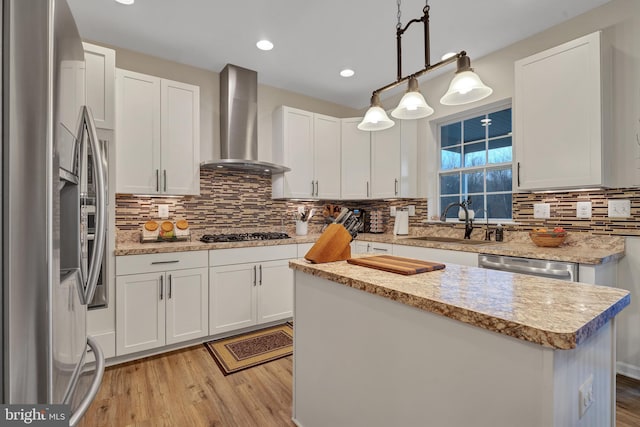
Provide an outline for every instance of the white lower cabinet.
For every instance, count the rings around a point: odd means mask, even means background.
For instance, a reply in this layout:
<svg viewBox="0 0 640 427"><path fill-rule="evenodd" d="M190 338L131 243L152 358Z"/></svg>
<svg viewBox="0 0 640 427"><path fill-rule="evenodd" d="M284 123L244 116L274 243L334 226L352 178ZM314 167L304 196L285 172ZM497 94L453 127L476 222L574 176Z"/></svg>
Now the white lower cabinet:
<svg viewBox="0 0 640 427"><path fill-rule="evenodd" d="M209 331L211 335L232 331L264 323L290 318L293 313L293 272L288 265L288 260L297 256L297 245L281 245L260 247L211 250L209 257Z"/></svg>
<svg viewBox="0 0 640 427"><path fill-rule="evenodd" d="M116 258L116 352L118 356L151 349L203 337L208 335L208 286L207 251L198 252L123 256Z"/></svg>
<svg viewBox="0 0 640 427"><path fill-rule="evenodd" d="M361 241L354 240L351 244L351 248L352 254L368 254L389 255L393 254L393 248L392 244L375 242Z"/></svg>
<svg viewBox="0 0 640 427"><path fill-rule="evenodd" d="M478 254L474 252L467 252L451 250L419 247L393 244L393 254L397 256L444 263L449 263L475 267L478 267Z"/></svg>

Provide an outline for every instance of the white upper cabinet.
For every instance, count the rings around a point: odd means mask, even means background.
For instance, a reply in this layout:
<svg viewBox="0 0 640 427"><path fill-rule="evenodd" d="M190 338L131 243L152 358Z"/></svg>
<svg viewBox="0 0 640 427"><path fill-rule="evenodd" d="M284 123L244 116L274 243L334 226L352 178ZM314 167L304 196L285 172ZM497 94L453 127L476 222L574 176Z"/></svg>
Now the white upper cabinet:
<svg viewBox="0 0 640 427"><path fill-rule="evenodd" d="M116 169L116 189L117 193L140 194L199 195L199 87L130 71L118 69L116 73Z"/></svg>
<svg viewBox="0 0 640 427"><path fill-rule="evenodd" d="M515 62L515 74L514 127L516 162L514 166L514 190L542 190L611 186L611 170L607 169L607 157L612 148L607 146L612 143L606 128L610 121L606 116L611 109L607 104L610 83L607 62L606 47L602 41L600 32L596 32Z"/></svg>
<svg viewBox="0 0 640 427"><path fill-rule="evenodd" d="M401 127L399 123L386 130L371 132L371 198L395 198L400 197L401 145L400 141L401 135Z"/></svg>
<svg viewBox="0 0 640 427"><path fill-rule="evenodd" d="M273 175L273 198L340 199L340 119L293 108L282 106L275 111L273 118L273 161L291 168L290 172Z"/></svg>
<svg viewBox="0 0 640 427"><path fill-rule="evenodd" d="M361 131L356 127L362 120L362 118L350 118L343 119L341 124L342 130L341 171L342 180L341 183L341 198L347 200L361 200L371 197L371 159L370 132Z"/></svg>
<svg viewBox="0 0 640 427"><path fill-rule="evenodd" d="M86 104L92 112L96 127L104 129L114 129L115 117L115 51L111 49L106 48L87 43L83 43L85 54L86 79L85 88Z"/></svg>

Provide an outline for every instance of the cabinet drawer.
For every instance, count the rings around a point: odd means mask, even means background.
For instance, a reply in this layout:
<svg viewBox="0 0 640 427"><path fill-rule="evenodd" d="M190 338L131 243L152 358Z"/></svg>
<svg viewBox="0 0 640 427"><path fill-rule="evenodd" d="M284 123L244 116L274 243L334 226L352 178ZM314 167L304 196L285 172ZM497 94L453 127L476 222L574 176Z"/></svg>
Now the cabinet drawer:
<svg viewBox="0 0 640 427"><path fill-rule="evenodd" d="M258 262L264 262L273 260L290 259L297 257L297 244L264 246L245 248L236 248L212 250L209 251L209 267L225 265Z"/></svg>
<svg viewBox="0 0 640 427"><path fill-rule="evenodd" d="M192 252L178 252L153 254L116 256L116 276L141 273L147 273L186 269L190 268L207 267L208 264L207 251L196 251Z"/></svg>

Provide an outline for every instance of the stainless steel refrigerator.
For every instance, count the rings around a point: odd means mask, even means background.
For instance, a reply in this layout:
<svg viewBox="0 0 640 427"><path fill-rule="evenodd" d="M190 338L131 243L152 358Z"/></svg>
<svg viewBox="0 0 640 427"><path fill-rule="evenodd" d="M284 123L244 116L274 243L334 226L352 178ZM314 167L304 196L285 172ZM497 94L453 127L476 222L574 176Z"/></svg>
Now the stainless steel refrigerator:
<svg viewBox="0 0 640 427"><path fill-rule="evenodd" d="M96 130L89 109L84 106L84 51L72 14L64 0L2 0L2 79L1 128L2 142L0 174L2 208L0 212L2 327L1 352L2 402L6 404L69 404L71 408L71 426L77 423L98 391L104 369L104 358L98 345L86 332L86 303L92 299L103 255L105 232L105 185ZM81 213L80 181L87 168L82 156L84 143L93 148L92 167L96 184L95 249L90 260L82 256L86 244L86 220ZM93 351L96 363L86 363L87 351Z"/></svg>

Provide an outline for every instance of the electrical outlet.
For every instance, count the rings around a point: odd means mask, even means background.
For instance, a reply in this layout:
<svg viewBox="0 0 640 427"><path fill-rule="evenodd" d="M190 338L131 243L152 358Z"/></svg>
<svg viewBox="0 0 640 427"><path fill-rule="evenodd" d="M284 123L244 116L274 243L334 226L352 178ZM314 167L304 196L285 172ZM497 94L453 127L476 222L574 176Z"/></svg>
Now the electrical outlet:
<svg viewBox="0 0 640 427"><path fill-rule="evenodd" d="M415 216L416 214L415 209L415 205L409 205L408 207L407 205L408 215L411 216Z"/></svg>
<svg viewBox="0 0 640 427"><path fill-rule="evenodd" d="M169 216L169 205L167 204L159 204L158 207L158 217L161 218L168 218Z"/></svg>
<svg viewBox="0 0 640 427"><path fill-rule="evenodd" d="M608 200L608 217L617 217L619 218L630 217L630 200Z"/></svg>
<svg viewBox="0 0 640 427"><path fill-rule="evenodd" d="M538 203L533 205L534 209L534 218L539 219L545 219L550 218L550 204L548 203Z"/></svg>
<svg viewBox="0 0 640 427"><path fill-rule="evenodd" d="M595 399L593 392L593 374L591 374L587 380L580 386L578 395L579 399L579 418L582 419L589 407L593 404Z"/></svg>
<svg viewBox="0 0 640 427"><path fill-rule="evenodd" d="M576 205L576 217L579 218L591 218L592 216L592 203L590 202L577 202Z"/></svg>
<svg viewBox="0 0 640 427"><path fill-rule="evenodd" d="M396 215L396 207L392 206L390 208L390 215L391 217L395 217Z"/></svg>

